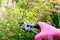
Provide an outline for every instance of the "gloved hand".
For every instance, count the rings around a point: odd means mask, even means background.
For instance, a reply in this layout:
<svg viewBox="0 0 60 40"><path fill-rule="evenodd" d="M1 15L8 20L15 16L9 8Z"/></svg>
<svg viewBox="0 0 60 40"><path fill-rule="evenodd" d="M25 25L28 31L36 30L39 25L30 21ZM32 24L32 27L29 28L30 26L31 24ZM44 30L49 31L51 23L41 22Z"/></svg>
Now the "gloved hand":
<svg viewBox="0 0 60 40"><path fill-rule="evenodd" d="M53 40L53 38L58 38L60 40L60 29L58 29L46 23L42 22L38 22L38 24L40 28L41 32L39 33L35 36L35 40L42 40L43 38L47 38L49 40Z"/></svg>

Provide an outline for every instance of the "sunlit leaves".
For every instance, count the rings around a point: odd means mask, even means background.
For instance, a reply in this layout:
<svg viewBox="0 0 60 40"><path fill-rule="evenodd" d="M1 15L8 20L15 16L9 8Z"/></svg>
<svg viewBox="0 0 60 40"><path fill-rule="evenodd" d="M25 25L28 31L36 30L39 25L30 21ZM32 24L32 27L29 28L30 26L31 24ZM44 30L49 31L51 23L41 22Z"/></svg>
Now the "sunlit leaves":
<svg viewBox="0 0 60 40"><path fill-rule="evenodd" d="M31 40L33 40L33 36L35 36L33 34L29 32L25 32L24 29L23 31L21 27L18 23L20 18L21 19L25 22L28 23L34 23L35 24L40 21L47 22L48 24L51 23L51 25L60 27L60 14L54 13L54 16L53 13L54 10L53 11L49 9L54 9L57 10L54 8L55 4L53 2L55 1L51 0L40 0L40 2L36 2L39 0L18 0L18 2L17 2L15 7L12 9L14 10L12 10L8 8L6 8L6 13L5 11L6 17L1 17L0 20L0 25L4 26L2 27L4 28L0 27L1 28L2 28L0 32L0 36L2 36L0 38L3 39L6 37L7 37L7 40L28 40L26 39ZM0 8L0 13L1 11L1 6ZM28 3L29 3L29 4L28 5Z"/></svg>

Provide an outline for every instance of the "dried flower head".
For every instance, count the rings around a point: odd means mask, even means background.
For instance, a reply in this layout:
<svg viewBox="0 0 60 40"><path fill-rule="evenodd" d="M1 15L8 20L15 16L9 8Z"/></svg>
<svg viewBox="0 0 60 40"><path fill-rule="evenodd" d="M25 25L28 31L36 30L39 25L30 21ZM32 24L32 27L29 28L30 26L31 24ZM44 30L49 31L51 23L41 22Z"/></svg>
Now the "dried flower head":
<svg viewBox="0 0 60 40"><path fill-rule="evenodd" d="M6 36L3 36L2 39L5 40L6 40Z"/></svg>
<svg viewBox="0 0 60 40"><path fill-rule="evenodd" d="M1 26L0 24L0 30L4 29L3 28L2 24Z"/></svg>
<svg viewBox="0 0 60 40"><path fill-rule="evenodd" d="M6 28L7 31L10 31L10 28Z"/></svg>
<svg viewBox="0 0 60 40"><path fill-rule="evenodd" d="M11 32L9 32L8 35L10 37L14 36L15 35Z"/></svg>
<svg viewBox="0 0 60 40"><path fill-rule="evenodd" d="M15 30L15 28L11 28L11 31L14 32Z"/></svg>
<svg viewBox="0 0 60 40"><path fill-rule="evenodd" d="M52 14L52 12L50 11L45 12L48 14Z"/></svg>

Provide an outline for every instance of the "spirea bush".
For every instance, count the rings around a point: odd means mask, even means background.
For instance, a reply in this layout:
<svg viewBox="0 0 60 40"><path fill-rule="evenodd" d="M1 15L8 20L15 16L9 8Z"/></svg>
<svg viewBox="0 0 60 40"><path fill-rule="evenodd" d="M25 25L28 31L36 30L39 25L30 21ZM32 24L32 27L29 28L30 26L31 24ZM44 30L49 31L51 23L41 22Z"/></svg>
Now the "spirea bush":
<svg viewBox="0 0 60 40"><path fill-rule="evenodd" d="M51 0L19 0L16 2L16 6L12 9L10 9L6 7L6 12L5 13L0 10L0 40L34 40L34 34L28 31L29 32L24 31L21 27L23 27L19 25L21 24L17 23L20 21L21 18L24 22L28 23L31 22L29 23L34 23L35 24L40 21L42 21L54 26L54 27L59 28L60 28L60 5L57 1ZM0 4L1 4L1 3L0 2ZM1 8L0 7L0 9L1 9Z"/></svg>

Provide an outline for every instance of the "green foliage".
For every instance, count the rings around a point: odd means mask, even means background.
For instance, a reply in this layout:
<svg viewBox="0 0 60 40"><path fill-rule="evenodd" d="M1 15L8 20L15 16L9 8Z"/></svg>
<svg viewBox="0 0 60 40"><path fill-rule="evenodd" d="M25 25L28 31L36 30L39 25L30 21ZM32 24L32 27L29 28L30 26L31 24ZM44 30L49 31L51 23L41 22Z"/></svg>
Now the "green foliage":
<svg viewBox="0 0 60 40"><path fill-rule="evenodd" d="M53 10L55 10L59 11L60 9L56 9L55 6L58 5L59 7L60 4L56 3L58 4L54 3L54 1L52 0L48 1L42 0L39 2L38 2L35 0L18 0L18 2L16 2L16 6L11 10L11 9L6 8L6 12L3 14L1 11L1 7L0 10L0 40L34 40L34 36L31 32L27 31L29 32L24 31L21 27L23 26L19 26L22 24L18 25L20 24L17 22L22 22L23 21L27 23L29 22L34 23L36 24L37 22L42 21L47 23L50 22L51 24L52 25L58 28L60 28L60 14L57 12ZM27 4L30 2L33 2L31 4ZM0 3L1 5L1 0ZM2 14L2 15L1 16L1 14ZM21 21L20 20L21 18Z"/></svg>

